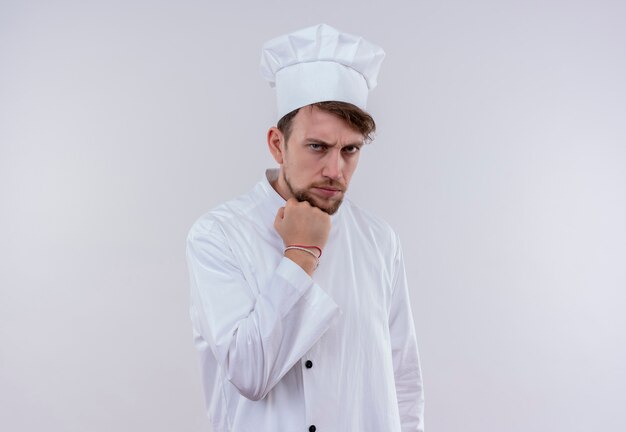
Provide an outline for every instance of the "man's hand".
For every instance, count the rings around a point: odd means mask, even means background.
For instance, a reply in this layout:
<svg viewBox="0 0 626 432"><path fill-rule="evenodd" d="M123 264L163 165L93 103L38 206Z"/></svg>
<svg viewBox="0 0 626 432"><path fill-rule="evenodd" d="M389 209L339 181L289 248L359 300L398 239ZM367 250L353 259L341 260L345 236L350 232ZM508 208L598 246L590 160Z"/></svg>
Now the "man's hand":
<svg viewBox="0 0 626 432"><path fill-rule="evenodd" d="M331 219L328 214L316 207L311 206L307 201L299 202L294 198L290 198L286 203L285 207L281 207L278 211L275 219L274 226L286 245L298 244L310 246L316 246L323 249L328 239L331 226ZM289 250L285 254L304 269L310 275L313 273L316 261L313 256L303 251L297 250Z"/></svg>

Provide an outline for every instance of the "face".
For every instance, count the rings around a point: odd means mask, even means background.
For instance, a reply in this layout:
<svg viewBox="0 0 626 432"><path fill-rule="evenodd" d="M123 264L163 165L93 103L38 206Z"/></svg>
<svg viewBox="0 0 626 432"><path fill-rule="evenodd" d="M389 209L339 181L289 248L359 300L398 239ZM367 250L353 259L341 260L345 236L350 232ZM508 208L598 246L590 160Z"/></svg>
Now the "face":
<svg viewBox="0 0 626 432"><path fill-rule="evenodd" d="M277 182L273 185L285 200L294 196L298 201L306 201L329 214L334 214L341 204L353 174L356 169L364 138L362 134L351 128L339 118L310 105L299 110L292 122L292 130L287 143L285 143L283 134L275 127L268 132L268 143L273 156L280 165L280 174Z"/></svg>

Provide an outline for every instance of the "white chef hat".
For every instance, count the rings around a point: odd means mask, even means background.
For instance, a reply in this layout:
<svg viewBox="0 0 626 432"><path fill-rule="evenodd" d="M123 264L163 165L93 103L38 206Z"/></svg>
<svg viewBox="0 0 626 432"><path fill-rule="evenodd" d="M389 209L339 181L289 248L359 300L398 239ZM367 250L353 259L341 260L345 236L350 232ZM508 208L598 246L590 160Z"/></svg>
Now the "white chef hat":
<svg viewBox="0 0 626 432"><path fill-rule="evenodd" d="M378 71L386 53L382 49L360 37L345 33L325 24L320 24L272 39L263 45L261 61L261 75L276 89L278 112L278 119L297 108L321 101L341 101L351 103L365 110L368 92L376 87Z"/></svg>

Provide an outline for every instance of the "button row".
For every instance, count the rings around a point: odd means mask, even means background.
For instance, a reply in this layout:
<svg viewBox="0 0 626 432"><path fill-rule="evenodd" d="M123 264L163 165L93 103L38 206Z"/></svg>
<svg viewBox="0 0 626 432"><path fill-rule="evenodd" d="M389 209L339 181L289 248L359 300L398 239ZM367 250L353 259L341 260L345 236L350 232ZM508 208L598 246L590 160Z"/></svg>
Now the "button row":
<svg viewBox="0 0 626 432"><path fill-rule="evenodd" d="M313 367L313 363L311 360L307 360L305 363L305 367L309 369ZM308 432L314 432L316 431L316 427L315 425L311 425L308 430L310 431Z"/></svg>

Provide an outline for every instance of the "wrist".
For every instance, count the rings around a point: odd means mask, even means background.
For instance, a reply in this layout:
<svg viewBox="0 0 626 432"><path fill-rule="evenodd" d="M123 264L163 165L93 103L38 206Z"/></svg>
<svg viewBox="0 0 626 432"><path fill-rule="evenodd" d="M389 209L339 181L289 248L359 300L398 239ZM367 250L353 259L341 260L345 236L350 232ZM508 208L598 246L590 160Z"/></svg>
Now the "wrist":
<svg viewBox="0 0 626 432"><path fill-rule="evenodd" d="M289 249L284 251L284 256L288 258L292 261L298 265L311 277L318 265L319 259L315 256L311 254L301 250L297 249Z"/></svg>

